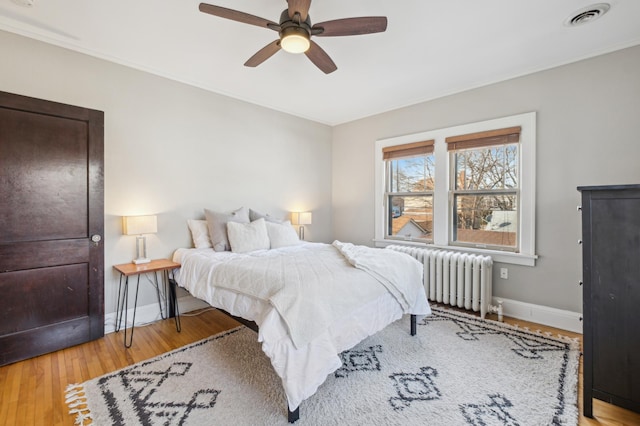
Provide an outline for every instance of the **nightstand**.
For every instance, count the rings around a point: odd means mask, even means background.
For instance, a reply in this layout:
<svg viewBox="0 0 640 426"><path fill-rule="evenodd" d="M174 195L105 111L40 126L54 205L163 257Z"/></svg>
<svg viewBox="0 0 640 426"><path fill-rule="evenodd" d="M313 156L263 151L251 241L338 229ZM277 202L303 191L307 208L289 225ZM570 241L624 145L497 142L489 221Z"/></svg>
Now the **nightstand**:
<svg viewBox="0 0 640 426"><path fill-rule="evenodd" d="M181 327L174 279L170 279L173 275L173 270L180 267L180 264L166 259L157 259L144 264L127 263L113 266L114 269L120 273L115 330L117 332L121 329L122 321L124 314L124 344L127 349L132 345L140 277L147 274L153 274L153 283L156 289L160 311L162 319L174 317L177 331L181 332ZM127 326L129 279L130 276L137 276L133 313L132 325L130 333L129 340L127 340ZM162 289L157 274L161 273Z"/></svg>

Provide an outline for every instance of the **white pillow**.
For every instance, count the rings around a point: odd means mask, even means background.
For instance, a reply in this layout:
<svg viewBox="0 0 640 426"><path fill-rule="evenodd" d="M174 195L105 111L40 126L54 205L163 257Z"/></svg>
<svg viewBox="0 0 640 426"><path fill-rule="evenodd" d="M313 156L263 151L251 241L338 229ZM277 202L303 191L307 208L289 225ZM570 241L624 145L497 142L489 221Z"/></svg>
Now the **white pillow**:
<svg viewBox="0 0 640 426"><path fill-rule="evenodd" d="M213 248L217 252L230 250L227 234L227 223L230 222L249 223L249 209L242 207L230 213L220 213L205 209L205 215Z"/></svg>
<svg viewBox="0 0 640 426"><path fill-rule="evenodd" d="M260 219L249 223L227 222L227 231L229 242L231 246L231 250L236 253L243 253L270 248L270 242L266 226L266 220Z"/></svg>
<svg viewBox="0 0 640 426"><path fill-rule="evenodd" d="M266 226L271 248L277 248L295 245L300 243L297 232L295 230L291 225L290 221L286 221L281 223L266 222Z"/></svg>
<svg viewBox="0 0 640 426"><path fill-rule="evenodd" d="M209 235L209 231L206 220L198 220L188 219L188 226L190 230L193 242L195 248L212 248L212 243Z"/></svg>

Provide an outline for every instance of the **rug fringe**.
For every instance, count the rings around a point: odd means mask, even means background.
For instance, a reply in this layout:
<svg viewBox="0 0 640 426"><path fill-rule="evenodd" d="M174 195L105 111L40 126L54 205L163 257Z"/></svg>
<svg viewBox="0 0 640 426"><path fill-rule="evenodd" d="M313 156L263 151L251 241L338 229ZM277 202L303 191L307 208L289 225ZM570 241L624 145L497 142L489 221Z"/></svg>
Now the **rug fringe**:
<svg viewBox="0 0 640 426"><path fill-rule="evenodd" d="M84 386L81 384L69 384L65 390L65 402L70 409L68 414L75 415L75 419L74 424L84 426L85 424L91 424L93 419L90 411L87 405L87 399L85 393ZM89 423L84 422L89 421Z"/></svg>

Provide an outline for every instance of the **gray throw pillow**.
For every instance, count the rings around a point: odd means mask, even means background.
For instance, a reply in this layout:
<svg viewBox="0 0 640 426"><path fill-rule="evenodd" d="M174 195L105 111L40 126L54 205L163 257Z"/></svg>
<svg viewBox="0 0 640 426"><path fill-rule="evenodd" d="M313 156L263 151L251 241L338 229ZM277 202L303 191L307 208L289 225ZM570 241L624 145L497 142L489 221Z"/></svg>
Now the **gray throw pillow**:
<svg viewBox="0 0 640 426"><path fill-rule="evenodd" d="M265 219L265 221L275 223L282 223L285 221L274 218L268 214L264 214L256 211L250 208L249 213L250 221L252 222L259 219Z"/></svg>
<svg viewBox="0 0 640 426"><path fill-rule="evenodd" d="M223 213L215 212L205 208L205 215L213 248L216 252L226 251L230 251L231 249L228 239L227 230L227 222L249 223L249 209L242 207L230 213Z"/></svg>

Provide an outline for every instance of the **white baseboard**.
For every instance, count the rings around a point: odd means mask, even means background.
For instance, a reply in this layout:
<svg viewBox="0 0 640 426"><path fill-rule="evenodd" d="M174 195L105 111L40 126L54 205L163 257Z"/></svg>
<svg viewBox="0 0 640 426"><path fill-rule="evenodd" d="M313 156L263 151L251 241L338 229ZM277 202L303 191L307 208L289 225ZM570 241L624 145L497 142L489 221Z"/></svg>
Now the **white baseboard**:
<svg viewBox="0 0 640 426"><path fill-rule="evenodd" d="M524 320L560 329L582 334L583 332L582 314L575 312L558 309L545 306L532 304L498 297L493 297L493 304L496 305L498 300L503 301L503 314L510 317Z"/></svg>
<svg viewBox="0 0 640 426"><path fill-rule="evenodd" d="M157 303L147 304L149 305L138 306L136 310L135 323L136 327L145 325L157 321L161 319L160 311ZM179 313L185 313L204 308L209 307L208 303L189 295L178 298ZM105 334L115 332L115 327L117 314L114 312L105 315ZM133 322L133 308L130 308L127 312L127 327L130 327ZM124 317L123 319L123 329L124 327Z"/></svg>

